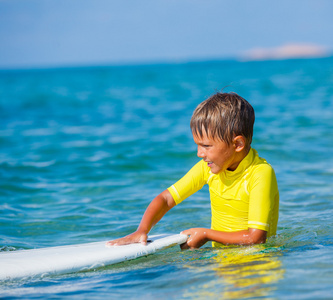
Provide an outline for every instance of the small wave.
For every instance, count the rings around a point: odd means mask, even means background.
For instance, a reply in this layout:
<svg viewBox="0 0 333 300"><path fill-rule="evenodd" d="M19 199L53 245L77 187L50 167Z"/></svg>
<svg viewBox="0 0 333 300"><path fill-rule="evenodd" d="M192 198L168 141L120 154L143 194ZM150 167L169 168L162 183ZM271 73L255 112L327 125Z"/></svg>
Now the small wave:
<svg viewBox="0 0 333 300"><path fill-rule="evenodd" d="M17 251L15 250L18 250L14 247L10 246L3 246L1 247L0 248L0 252Z"/></svg>
<svg viewBox="0 0 333 300"><path fill-rule="evenodd" d="M34 162L33 161L27 162L23 162L22 165L25 166L29 166L39 168L44 168L54 165L56 162L56 160L52 160L50 161Z"/></svg>

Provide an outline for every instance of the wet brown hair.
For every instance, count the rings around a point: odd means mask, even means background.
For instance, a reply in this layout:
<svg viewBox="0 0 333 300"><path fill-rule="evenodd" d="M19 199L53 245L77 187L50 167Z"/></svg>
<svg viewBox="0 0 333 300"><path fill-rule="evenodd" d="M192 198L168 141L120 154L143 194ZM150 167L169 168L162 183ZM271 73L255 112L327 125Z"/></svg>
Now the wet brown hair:
<svg viewBox="0 0 333 300"><path fill-rule="evenodd" d="M255 119L255 115L253 107L242 97L235 93L222 93L218 92L198 105L193 114L191 120L190 125L192 132L192 134L202 138L203 134L207 134L208 138L221 140L230 145L235 136L242 135L246 140L246 145L250 146L252 141L253 131L253 127Z"/></svg>

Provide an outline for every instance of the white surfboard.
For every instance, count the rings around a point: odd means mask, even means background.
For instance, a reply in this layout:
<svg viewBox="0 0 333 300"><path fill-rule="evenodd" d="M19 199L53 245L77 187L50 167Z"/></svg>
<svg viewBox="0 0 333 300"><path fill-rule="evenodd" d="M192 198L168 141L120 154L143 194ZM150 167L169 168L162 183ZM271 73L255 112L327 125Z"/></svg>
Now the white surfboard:
<svg viewBox="0 0 333 300"><path fill-rule="evenodd" d="M151 254L163 249L186 242L188 236L180 234L175 235L161 235L149 236L147 245L135 244L120 246L106 246L106 241L74 245L53 247L36 249L4 252L0 252L0 281L48 275L61 274L93 269L133 259Z"/></svg>

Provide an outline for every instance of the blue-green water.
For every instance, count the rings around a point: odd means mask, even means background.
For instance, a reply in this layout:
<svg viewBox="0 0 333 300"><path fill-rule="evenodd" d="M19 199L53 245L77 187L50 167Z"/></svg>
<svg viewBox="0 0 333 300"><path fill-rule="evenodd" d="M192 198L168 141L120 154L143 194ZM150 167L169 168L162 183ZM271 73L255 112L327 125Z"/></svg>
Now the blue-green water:
<svg viewBox="0 0 333 300"><path fill-rule="evenodd" d="M153 197L179 179L198 159L189 128L190 117L197 104L218 90L235 91L251 102L257 112L253 147L274 166L277 175L280 192L280 215L277 238L269 240L266 245L212 249L209 244L198 250L180 251L177 247L137 260L86 272L0 283L0 297L36 299L109 299L113 298L164 299L230 299L249 298L280 299L327 299L333 297L333 183L333 58L328 59L250 62L219 61L182 64L15 71L0 71L0 250L4 251L100 241L123 236L135 230L146 207ZM204 189L175 208L153 229L152 233L176 233L191 227L210 227L210 208L208 190Z"/></svg>

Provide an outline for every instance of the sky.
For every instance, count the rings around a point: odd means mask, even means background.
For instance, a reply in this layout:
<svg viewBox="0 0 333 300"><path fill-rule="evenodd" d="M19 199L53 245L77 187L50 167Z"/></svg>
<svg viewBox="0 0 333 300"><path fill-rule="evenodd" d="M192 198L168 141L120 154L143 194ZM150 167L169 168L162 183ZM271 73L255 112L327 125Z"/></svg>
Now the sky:
<svg viewBox="0 0 333 300"><path fill-rule="evenodd" d="M257 59L319 56L328 56L333 54L333 0L281 0L277 1L257 0L127 0L120 1L108 0L0 0L0 69L104 65L193 61L236 58L246 60Z"/></svg>

